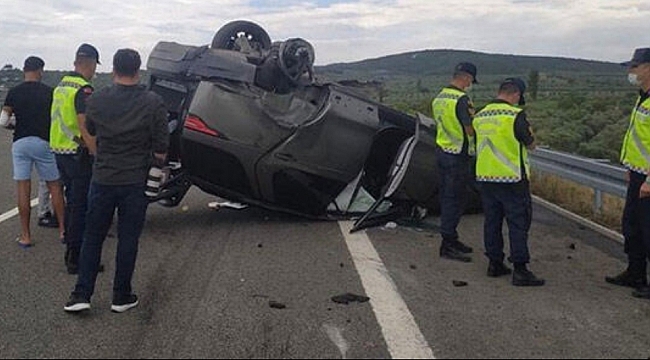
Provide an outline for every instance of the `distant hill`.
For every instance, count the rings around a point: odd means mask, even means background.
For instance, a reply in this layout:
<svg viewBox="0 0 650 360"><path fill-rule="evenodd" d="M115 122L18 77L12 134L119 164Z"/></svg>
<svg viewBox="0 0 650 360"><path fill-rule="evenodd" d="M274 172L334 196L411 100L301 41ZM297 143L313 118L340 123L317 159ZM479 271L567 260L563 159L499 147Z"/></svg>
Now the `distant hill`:
<svg viewBox="0 0 650 360"><path fill-rule="evenodd" d="M623 70L619 64L607 62L556 57L531 56L483 53L471 51L447 50L424 50L393 55L349 63L339 63L316 67L315 72L321 74L338 78L361 78L420 77L444 75L448 77L458 62L468 61L477 65L479 81L482 75L525 74L532 71L560 73L564 72L603 73L621 74Z"/></svg>

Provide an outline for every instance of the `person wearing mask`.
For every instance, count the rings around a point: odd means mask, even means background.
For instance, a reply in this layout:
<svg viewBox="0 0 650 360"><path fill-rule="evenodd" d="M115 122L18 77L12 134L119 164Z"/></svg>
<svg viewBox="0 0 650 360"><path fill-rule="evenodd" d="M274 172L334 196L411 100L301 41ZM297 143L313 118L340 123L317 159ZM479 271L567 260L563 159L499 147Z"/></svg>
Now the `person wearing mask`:
<svg viewBox="0 0 650 360"><path fill-rule="evenodd" d="M85 127L86 115L86 100L94 92L90 80L94 77L99 60L99 53L94 46L84 43L77 48L74 64L74 71L65 75L54 90L53 101L51 112L50 147L55 154L56 160L64 187L65 201L65 238L66 250L64 259L68 274L76 274L78 270L78 260L83 237L83 233L86 222L85 218L87 209L87 197L92 170L92 156L95 152L95 145L94 138L89 135Z"/></svg>
<svg viewBox="0 0 650 360"><path fill-rule="evenodd" d="M78 312L90 309L90 301L94 291L103 245L116 210L118 239L111 311L121 313L139 305L138 297L133 292L131 282L135 267L139 240L144 224L146 212L149 201L145 194L149 170L152 166L161 167L164 163L169 142L166 107L161 97L139 84L141 60L137 51L130 49L119 49L113 57L113 85L96 92L88 101L86 125L90 134L96 137L97 149L89 195L88 223L94 225L86 227L81 252L79 272L76 285L64 307L66 312Z"/></svg>
<svg viewBox="0 0 650 360"><path fill-rule="evenodd" d="M532 219L532 206L529 182L530 170L527 150L535 150L535 141L524 111L521 107L525 104L525 82L519 78L507 78L499 87L497 98L478 112L473 120L477 144L476 179L479 183L484 209L484 245L489 262L487 273L488 277L497 277L512 274L512 284L516 286L542 286L546 282L536 276L526 267L530 260L528 244L528 234ZM504 217L507 221L510 241L510 254L509 261L514 264L514 272L504 264L504 239L502 230Z"/></svg>
<svg viewBox="0 0 650 360"><path fill-rule="evenodd" d="M11 118L15 116L12 151L14 179L17 183L17 198L21 227L21 234L18 239L18 245L25 249L33 246L30 229L31 207L31 171L35 167L39 177L43 180L52 196L52 203L59 218L59 237L64 236L63 221L63 197L55 157L49 148L50 114L50 108L52 101L52 88L41 82L44 70L44 62L40 57L30 56L24 61L24 82L10 90L5 100L0 117L0 125L7 127Z"/></svg>
<svg viewBox="0 0 650 360"><path fill-rule="evenodd" d="M473 83L477 83L477 69L473 63L463 62L456 66L449 86L443 88L432 102L432 114L436 124L437 164L440 176L440 230L442 241L439 251L440 257L465 262L470 262L472 258L466 255L474 250L459 240L457 228L464 210L468 184L472 181L471 174L471 157L475 153L474 130L472 126L472 118L474 114L474 108L470 98L466 93Z"/></svg>
<svg viewBox="0 0 650 360"><path fill-rule="evenodd" d="M635 50L631 61L622 64L628 67L628 78L630 83L639 88L639 95L632 112L629 126L623 142L621 153L621 162L628 170L628 184L625 205L623 212L622 227L624 238L624 249L628 259L628 266L626 270L616 276L606 277L606 281L612 284L634 288L632 295L650 300L650 289L647 282L647 260L650 252L650 199L650 130L647 126L650 122L650 48L640 48Z"/></svg>

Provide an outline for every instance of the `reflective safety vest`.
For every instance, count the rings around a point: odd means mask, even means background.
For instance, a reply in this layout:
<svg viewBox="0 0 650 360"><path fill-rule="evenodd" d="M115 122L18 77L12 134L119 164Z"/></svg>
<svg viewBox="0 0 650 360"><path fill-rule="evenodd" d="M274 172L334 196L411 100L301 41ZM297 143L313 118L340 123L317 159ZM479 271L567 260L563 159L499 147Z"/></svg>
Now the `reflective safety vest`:
<svg viewBox="0 0 650 360"><path fill-rule="evenodd" d="M642 102L639 96L636 107L632 113L630 122L622 147L620 160L623 165L630 170L647 175L650 168L650 98Z"/></svg>
<svg viewBox="0 0 650 360"><path fill-rule="evenodd" d="M466 94L459 90L445 86L432 102L432 113L436 126L437 131L436 138L436 143L444 152L452 154L460 154L466 141L468 144L468 152L471 156L475 154L475 145L473 137L465 134L465 129L456 115L456 106L460 98Z"/></svg>
<svg viewBox="0 0 650 360"><path fill-rule="evenodd" d="M75 154L81 141L81 134L79 128L75 106L75 98L78 90L85 86L90 85L90 83L80 76L65 75L53 92L53 101L51 111L50 146L53 152L59 154Z"/></svg>
<svg viewBox="0 0 650 360"><path fill-rule="evenodd" d="M483 182L514 183L523 180L522 167L522 162L527 175L530 171L527 149L516 139L514 127L516 117L523 110L509 104L503 103L491 103L477 113L474 118L473 125L476 133L477 143L476 176L476 180Z"/></svg>

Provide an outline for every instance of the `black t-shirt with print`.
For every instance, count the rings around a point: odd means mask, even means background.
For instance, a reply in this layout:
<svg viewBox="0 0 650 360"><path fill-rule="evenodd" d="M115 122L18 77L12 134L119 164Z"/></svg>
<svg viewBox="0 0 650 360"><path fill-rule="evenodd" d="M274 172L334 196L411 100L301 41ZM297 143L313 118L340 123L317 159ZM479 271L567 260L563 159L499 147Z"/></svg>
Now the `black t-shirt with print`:
<svg viewBox="0 0 650 360"><path fill-rule="evenodd" d="M16 124L13 136L14 142L22 138L32 136L37 136L49 142L49 137L51 118L50 114L52 101L53 89L43 83L34 81L27 81L9 90L3 106L11 107L16 118Z"/></svg>

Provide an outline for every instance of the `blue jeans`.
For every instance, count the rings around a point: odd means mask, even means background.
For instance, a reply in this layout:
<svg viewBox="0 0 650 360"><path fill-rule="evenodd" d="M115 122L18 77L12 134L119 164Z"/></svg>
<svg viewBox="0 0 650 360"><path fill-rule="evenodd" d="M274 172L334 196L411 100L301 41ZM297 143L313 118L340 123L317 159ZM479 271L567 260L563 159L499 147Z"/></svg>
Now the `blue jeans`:
<svg viewBox="0 0 650 360"><path fill-rule="evenodd" d="M625 240L624 245L624 249L628 257L629 263L636 270L645 274L647 266L646 258L650 255L650 220L650 198L640 198L639 194L641 186L647 177L642 174L634 172L630 172L630 181L628 185L626 200L622 220L622 229Z"/></svg>
<svg viewBox="0 0 650 360"><path fill-rule="evenodd" d="M86 221L86 217L89 187L92 174L92 159L90 156L81 154L73 155L66 155L56 154L56 161L64 188L64 193L66 202L64 218L65 240L67 248L77 251L81 248Z"/></svg>
<svg viewBox="0 0 650 360"><path fill-rule="evenodd" d="M437 161L440 178L440 232L443 239L443 246L448 241L453 241L458 239L457 227L464 212L465 208L467 190L468 182L471 181L470 176L470 162L471 158L465 155L453 155L437 150Z"/></svg>
<svg viewBox="0 0 650 360"><path fill-rule="evenodd" d="M480 188L483 204L485 218L484 223L484 243L487 257L493 261L504 261L504 239L502 231L503 221L505 217L508 226L510 242L510 255L509 260L513 263L528 263L530 259L528 245L528 232L530 228L532 219L532 209L531 198L528 180L512 184L488 183L480 183Z"/></svg>
<svg viewBox="0 0 650 360"><path fill-rule="evenodd" d="M93 182L90 188L87 220L92 226L86 227L79 262L79 272L77 282L73 294L77 295L89 300L93 293L101 258L103 244L113 220L113 216L116 209L118 217L117 227L118 235L118 241L116 257L116 267L113 288L114 297L132 294L131 282L137 256L139 239L144 225L148 201L145 195L145 185L127 185L121 186L101 185Z"/></svg>

